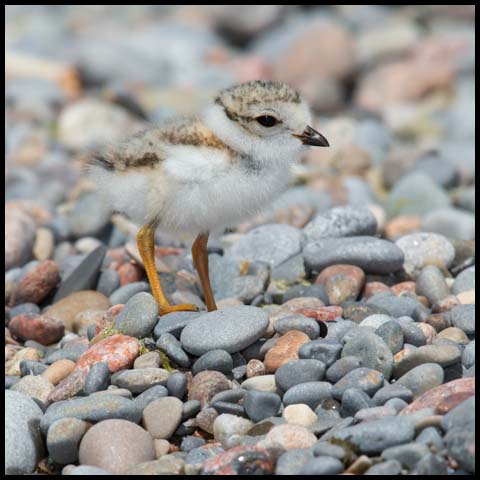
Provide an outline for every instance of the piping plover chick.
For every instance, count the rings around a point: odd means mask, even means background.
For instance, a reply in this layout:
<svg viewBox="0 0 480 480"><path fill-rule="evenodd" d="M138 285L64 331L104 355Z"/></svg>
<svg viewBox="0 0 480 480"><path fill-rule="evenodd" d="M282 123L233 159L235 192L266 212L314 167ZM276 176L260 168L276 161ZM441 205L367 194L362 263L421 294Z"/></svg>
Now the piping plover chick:
<svg viewBox="0 0 480 480"><path fill-rule="evenodd" d="M196 235L192 248L193 263L199 275L207 308L211 311L216 309L208 273L207 241L210 230L234 225L239 221L258 212L287 187L290 176L290 167L306 146L329 146L328 141L310 126L311 118L308 106L296 91L283 83L270 81L252 81L221 90L199 118L189 118L171 122L139 133L122 143L110 145L91 159L90 170L107 202L117 211L125 213L133 220L143 225L137 236L137 243L153 294L159 306L160 315L175 311L195 311L198 307L188 304L171 306L163 293L154 262L154 234L157 226L165 232Z"/></svg>

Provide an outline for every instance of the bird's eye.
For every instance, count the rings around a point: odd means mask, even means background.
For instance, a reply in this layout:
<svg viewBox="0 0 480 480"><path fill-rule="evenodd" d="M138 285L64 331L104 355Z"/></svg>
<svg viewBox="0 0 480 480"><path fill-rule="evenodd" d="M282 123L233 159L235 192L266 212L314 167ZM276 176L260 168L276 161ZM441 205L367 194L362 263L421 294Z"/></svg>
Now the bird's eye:
<svg viewBox="0 0 480 480"><path fill-rule="evenodd" d="M277 120L275 117L268 115L261 115L263 116L256 117L256 121L265 127L272 127L277 124Z"/></svg>

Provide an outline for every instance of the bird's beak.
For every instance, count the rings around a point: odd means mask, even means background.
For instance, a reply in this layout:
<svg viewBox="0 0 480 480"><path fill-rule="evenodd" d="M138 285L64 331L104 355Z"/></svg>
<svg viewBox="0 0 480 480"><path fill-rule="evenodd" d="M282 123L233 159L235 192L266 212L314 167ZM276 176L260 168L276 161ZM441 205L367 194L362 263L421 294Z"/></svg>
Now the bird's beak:
<svg viewBox="0 0 480 480"><path fill-rule="evenodd" d="M303 144L313 146L330 147L328 140L320 133L309 126L307 126L303 133L299 135L295 134L293 135L301 140Z"/></svg>

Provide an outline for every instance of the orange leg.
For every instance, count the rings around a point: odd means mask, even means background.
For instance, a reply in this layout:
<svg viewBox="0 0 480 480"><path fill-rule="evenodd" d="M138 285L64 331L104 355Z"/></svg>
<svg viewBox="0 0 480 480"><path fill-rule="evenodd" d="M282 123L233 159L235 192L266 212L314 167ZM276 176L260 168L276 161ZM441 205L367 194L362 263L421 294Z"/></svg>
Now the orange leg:
<svg viewBox="0 0 480 480"><path fill-rule="evenodd" d="M193 244L192 249L193 262L195 267L198 272L204 295L205 301L208 311L218 310L217 309L209 278L208 261L208 255L207 250L208 234L199 234Z"/></svg>
<svg viewBox="0 0 480 480"><path fill-rule="evenodd" d="M171 306L166 298L161 285L155 265L154 258L154 234L156 227L147 223L140 230L137 235L137 243L140 255L143 261L146 272L151 288L153 295L158 304L159 310L159 315L163 315L175 311L198 311L198 306L191 304L184 304Z"/></svg>

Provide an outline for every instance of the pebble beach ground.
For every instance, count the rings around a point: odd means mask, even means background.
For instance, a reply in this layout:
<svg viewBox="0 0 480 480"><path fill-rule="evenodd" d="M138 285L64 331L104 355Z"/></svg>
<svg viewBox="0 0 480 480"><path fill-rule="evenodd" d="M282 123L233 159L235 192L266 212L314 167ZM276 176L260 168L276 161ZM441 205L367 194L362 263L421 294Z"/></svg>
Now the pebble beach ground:
<svg viewBox="0 0 480 480"><path fill-rule="evenodd" d="M475 473L475 296L474 5L317 7L270 6L8 6L6 12L5 375L5 474L120 475L166 474L297 475L467 475ZM156 263L161 280L171 303L197 303L201 311L172 313L160 318L134 241L138 226L104 206L83 170L89 148L122 138L173 115L199 111L217 89L252 78L278 78L298 88L314 108L314 126L328 138L332 148L311 150L295 168L294 183L273 205L227 232L216 232L209 240L210 275L219 311L206 313L188 242L157 231Z"/></svg>

